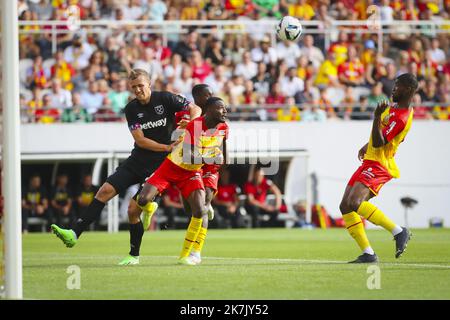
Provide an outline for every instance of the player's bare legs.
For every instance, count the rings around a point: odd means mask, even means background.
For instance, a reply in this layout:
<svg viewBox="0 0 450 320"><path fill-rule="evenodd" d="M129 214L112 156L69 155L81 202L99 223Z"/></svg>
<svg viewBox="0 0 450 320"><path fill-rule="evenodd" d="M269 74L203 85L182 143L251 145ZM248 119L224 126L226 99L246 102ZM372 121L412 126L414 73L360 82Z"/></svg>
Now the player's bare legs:
<svg viewBox="0 0 450 320"><path fill-rule="evenodd" d="M366 186L359 182L356 182L353 187L351 186L347 186L342 200L340 206L341 213L344 214L354 211L357 212L359 207L362 202L370 200L374 195Z"/></svg>
<svg viewBox="0 0 450 320"><path fill-rule="evenodd" d="M366 263L377 262L377 257L371 247L364 228L361 218L358 214L357 211L361 203L370 199L373 195L371 191L361 183L357 182L353 186L347 185L343 198L340 205L340 210L343 216L347 230L357 243L362 251L362 255L352 262L355 263Z"/></svg>
<svg viewBox="0 0 450 320"><path fill-rule="evenodd" d="M149 183L145 183L140 193L138 198L137 205L140 207L144 207L147 203L152 201L159 192L157 188Z"/></svg>
<svg viewBox="0 0 450 320"><path fill-rule="evenodd" d="M133 199L131 199L129 203L127 211L128 215L129 223L132 224L136 224L140 222L141 221L140 216L142 211L140 207L138 206L136 201Z"/></svg>
<svg viewBox="0 0 450 320"><path fill-rule="evenodd" d="M209 220L213 220L214 218L214 210L211 204L214 197L214 195L215 191L212 189L208 187L206 187L205 190L205 205L207 212L208 218Z"/></svg>
<svg viewBox="0 0 450 320"><path fill-rule="evenodd" d="M392 221L374 205L368 202L372 198L375 196L371 190L363 184L356 181L353 187L348 186L344 194L340 207L348 231L358 244L364 253L353 262L357 263L372 262L376 262L377 258L368 241L360 216L362 216L371 222L384 228L392 233L396 242L396 258L400 257L405 250L410 237L410 234L408 230L399 226Z"/></svg>

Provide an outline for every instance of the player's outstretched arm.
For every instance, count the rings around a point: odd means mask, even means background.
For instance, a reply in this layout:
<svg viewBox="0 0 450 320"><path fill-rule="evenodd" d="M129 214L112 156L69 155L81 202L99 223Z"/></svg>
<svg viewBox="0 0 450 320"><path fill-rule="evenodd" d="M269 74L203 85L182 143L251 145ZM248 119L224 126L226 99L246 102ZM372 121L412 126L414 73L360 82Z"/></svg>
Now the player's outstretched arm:
<svg viewBox="0 0 450 320"><path fill-rule="evenodd" d="M383 134L381 126L381 116L388 106L388 102L387 101L383 101L378 104L376 109L374 112L374 117L372 131L371 135L372 139L372 143L375 148L378 148L384 146L387 142Z"/></svg>
<svg viewBox="0 0 450 320"><path fill-rule="evenodd" d="M131 131L131 133L137 145L141 148L157 152L171 152L174 144L170 145L167 145L159 143L151 139L145 137L143 132L140 128L135 130Z"/></svg>
<svg viewBox="0 0 450 320"><path fill-rule="evenodd" d="M188 108L190 115L190 120L192 120L200 116L202 112L201 108L195 104L191 102L188 107Z"/></svg>

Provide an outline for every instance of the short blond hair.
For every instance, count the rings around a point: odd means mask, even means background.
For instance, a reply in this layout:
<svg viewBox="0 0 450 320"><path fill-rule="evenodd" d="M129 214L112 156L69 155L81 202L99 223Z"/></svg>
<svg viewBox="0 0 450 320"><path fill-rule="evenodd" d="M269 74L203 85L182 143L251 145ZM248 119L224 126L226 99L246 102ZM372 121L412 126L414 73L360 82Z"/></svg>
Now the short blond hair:
<svg viewBox="0 0 450 320"><path fill-rule="evenodd" d="M129 74L128 76L128 80L135 80L139 77L141 76L145 78L150 82L150 76L148 72L142 69L132 69Z"/></svg>

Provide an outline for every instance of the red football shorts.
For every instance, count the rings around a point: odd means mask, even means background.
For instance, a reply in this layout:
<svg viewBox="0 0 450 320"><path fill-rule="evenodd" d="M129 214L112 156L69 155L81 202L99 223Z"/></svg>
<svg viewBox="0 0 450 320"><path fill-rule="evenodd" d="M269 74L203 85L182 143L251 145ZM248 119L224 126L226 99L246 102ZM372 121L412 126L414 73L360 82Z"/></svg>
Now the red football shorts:
<svg viewBox="0 0 450 320"><path fill-rule="evenodd" d="M352 176L348 184L349 186L353 186L356 182L360 182L371 190L374 195L377 195L382 186L390 180L392 179L392 177L387 170L376 161L365 160Z"/></svg>
<svg viewBox="0 0 450 320"><path fill-rule="evenodd" d="M160 166L145 182L148 183L156 187L160 193L161 193L169 187L169 185L174 185L180 190L183 197L187 199L192 192L199 189L205 190L203 183L200 170L196 171L192 171L184 169L176 165L169 159L165 159Z"/></svg>
<svg viewBox="0 0 450 320"><path fill-rule="evenodd" d="M202 168L202 177L205 189L206 187L211 189L216 193L218 189L219 174L218 169L216 165L204 165Z"/></svg>

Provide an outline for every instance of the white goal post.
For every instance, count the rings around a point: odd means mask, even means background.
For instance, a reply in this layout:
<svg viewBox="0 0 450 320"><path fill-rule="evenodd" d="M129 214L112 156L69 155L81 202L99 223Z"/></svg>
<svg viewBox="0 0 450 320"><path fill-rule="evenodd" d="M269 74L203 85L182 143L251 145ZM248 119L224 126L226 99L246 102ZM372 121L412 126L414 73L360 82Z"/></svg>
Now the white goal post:
<svg viewBox="0 0 450 320"><path fill-rule="evenodd" d="M23 299L22 276L22 249L21 226L21 172L20 149L20 126L19 93L19 60L17 0L9 0L0 2L1 19L1 49L2 81L1 85L2 95L2 152L2 190L4 198L4 212L2 224L4 247L3 257L5 265L5 272L4 276L5 284L5 298L10 299Z"/></svg>

